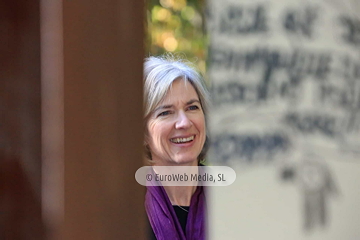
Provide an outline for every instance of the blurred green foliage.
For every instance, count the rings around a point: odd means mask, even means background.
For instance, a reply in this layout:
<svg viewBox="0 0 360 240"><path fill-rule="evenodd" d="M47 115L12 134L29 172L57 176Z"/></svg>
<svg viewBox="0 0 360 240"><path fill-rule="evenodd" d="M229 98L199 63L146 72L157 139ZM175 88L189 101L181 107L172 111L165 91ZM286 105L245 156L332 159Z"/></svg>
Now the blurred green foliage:
<svg viewBox="0 0 360 240"><path fill-rule="evenodd" d="M160 55L167 52L170 52L181 55L197 65L201 73L205 76L207 51L207 37L205 33L204 14L205 0L147 0L147 12L146 55Z"/></svg>

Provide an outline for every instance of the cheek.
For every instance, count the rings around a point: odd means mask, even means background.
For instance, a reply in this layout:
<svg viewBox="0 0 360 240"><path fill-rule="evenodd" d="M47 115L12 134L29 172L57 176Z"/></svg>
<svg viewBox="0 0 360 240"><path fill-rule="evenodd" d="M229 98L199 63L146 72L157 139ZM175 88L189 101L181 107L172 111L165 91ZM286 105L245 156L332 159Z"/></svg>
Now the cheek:
<svg viewBox="0 0 360 240"><path fill-rule="evenodd" d="M164 140L167 136L167 127L166 123L161 122L156 120L151 120L153 121L149 121L148 127L149 139L152 144L156 144Z"/></svg>
<svg viewBox="0 0 360 240"><path fill-rule="evenodd" d="M150 146L155 141L157 130L157 126L156 122L152 121L149 121L148 126L147 124L148 134L148 139Z"/></svg>
<svg viewBox="0 0 360 240"><path fill-rule="evenodd" d="M193 121L195 122L197 129L198 127L199 132L200 130L202 134L206 135L206 125L204 116L200 116Z"/></svg>
<svg viewBox="0 0 360 240"><path fill-rule="evenodd" d="M200 133L201 138L202 142L202 144L204 144L206 140L206 134L207 136L206 130L206 126L205 119L206 118L202 117L201 118L200 117L196 123L197 128Z"/></svg>

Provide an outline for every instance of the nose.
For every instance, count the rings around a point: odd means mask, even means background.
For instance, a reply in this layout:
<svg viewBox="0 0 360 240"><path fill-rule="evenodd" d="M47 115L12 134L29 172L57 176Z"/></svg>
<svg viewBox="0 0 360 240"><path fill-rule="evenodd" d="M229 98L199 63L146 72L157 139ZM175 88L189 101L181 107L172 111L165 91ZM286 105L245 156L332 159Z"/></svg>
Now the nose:
<svg viewBox="0 0 360 240"><path fill-rule="evenodd" d="M181 112L179 112L179 113L176 120L175 127L177 129L184 129L188 128L192 126L192 122L191 121L186 114L187 113Z"/></svg>

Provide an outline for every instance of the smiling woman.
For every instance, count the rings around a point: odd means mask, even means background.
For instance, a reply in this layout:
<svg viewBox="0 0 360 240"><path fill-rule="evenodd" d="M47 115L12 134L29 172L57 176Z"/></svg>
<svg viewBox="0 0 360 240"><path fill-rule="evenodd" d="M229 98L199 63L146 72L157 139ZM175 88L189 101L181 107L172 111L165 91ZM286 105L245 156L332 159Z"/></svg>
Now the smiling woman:
<svg viewBox="0 0 360 240"><path fill-rule="evenodd" d="M198 166L205 155L207 146L206 127L206 115L208 107L208 93L200 75L182 60L176 60L170 57L150 57L145 60L144 69L145 145L146 156L152 165L157 166ZM147 213L151 228L151 239L205 239L206 228L205 217L206 207L204 187L200 186L152 186L147 188L145 203Z"/></svg>
<svg viewBox="0 0 360 240"><path fill-rule="evenodd" d="M160 105L150 116L147 125L148 132L147 141L152 153L152 159L155 165L197 165L197 158L201 151L205 141L206 130L205 127L205 119L200 102L193 86L182 79L176 79L173 83Z"/></svg>

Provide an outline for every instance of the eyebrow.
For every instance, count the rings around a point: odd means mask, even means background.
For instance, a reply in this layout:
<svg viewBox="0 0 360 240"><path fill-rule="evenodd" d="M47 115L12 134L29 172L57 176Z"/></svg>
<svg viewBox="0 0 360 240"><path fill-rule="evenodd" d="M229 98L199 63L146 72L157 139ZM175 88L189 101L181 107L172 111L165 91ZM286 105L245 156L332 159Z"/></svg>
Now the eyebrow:
<svg viewBox="0 0 360 240"><path fill-rule="evenodd" d="M193 99L189 101L185 104L188 105L189 105L196 102L200 104L201 104L199 100L195 99Z"/></svg>
<svg viewBox="0 0 360 240"><path fill-rule="evenodd" d="M153 111L155 112L161 109L168 109L173 107L173 105L163 105L158 107ZM201 104L199 100L195 99L193 99L189 100L186 104L186 105L190 105L196 102L200 104Z"/></svg>

